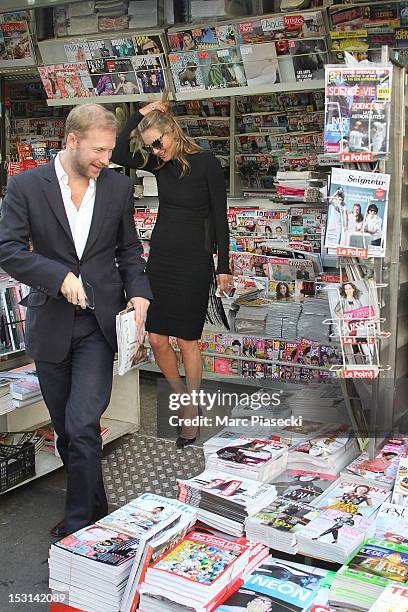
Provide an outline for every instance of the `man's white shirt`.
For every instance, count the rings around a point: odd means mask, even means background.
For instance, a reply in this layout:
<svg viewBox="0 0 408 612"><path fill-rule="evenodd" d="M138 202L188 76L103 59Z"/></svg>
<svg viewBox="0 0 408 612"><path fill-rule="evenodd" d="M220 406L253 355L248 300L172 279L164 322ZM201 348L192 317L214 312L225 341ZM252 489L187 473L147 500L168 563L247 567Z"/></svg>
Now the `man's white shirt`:
<svg viewBox="0 0 408 612"><path fill-rule="evenodd" d="M68 183L68 176L63 167L60 159L61 153L58 153L55 159L55 169L60 188L63 201L71 232L73 238L78 259L82 257L88 237L92 220L95 200L96 184L96 179L89 178L89 184L78 210L72 201L71 190Z"/></svg>

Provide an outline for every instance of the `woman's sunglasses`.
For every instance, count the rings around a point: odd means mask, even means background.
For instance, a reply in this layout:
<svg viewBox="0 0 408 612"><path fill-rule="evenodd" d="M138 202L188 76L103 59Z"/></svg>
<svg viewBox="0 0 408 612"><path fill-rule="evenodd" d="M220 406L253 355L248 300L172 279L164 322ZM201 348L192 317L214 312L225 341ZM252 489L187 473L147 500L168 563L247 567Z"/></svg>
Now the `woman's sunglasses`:
<svg viewBox="0 0 408 612"><path fill-rule="evenodd" d="M161 150L163 147L163 142L162 140L167 131L163 132L161 136L153 141L150 145L145 144L141 146L145 151L149 153L153 153L154 150Z"/></svg>

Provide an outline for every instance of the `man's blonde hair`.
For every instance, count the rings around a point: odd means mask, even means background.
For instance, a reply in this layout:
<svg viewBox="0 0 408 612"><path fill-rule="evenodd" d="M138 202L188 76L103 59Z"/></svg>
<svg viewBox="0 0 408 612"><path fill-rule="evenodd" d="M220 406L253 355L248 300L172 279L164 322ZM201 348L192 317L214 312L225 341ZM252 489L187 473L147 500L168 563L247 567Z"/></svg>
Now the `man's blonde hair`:
<svg viewBox="0 0 408 612"><path fill-rule="evenodd" d="M83 136L87 130L93 128L111 130L116 132L117 128L117 121L114 113L107 109L103 105L97 104L85 104L74 107L67 116L65 127L65 140L69 133L75 133L77 137Z"/></svg>

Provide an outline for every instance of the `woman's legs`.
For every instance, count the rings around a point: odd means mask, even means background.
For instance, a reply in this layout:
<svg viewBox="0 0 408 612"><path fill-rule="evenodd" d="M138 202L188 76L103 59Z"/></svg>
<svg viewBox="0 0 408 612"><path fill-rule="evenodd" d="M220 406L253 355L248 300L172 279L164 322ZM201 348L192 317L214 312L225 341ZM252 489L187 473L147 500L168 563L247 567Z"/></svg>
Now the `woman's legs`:
<svg viewBox="0 0 408 612"><path fill-rule="evenodd" d="M187 394L193 391L199 392L202 378L202 358L197 340L186 340L177 338L178 345L182 354L186 379ZM196 438L198 426L187 425L183 424L181 436L188 439ZM183 408L183 417L189 419L196 417L198 414L198 404L191 402L190 405Z"/></svg>
<svg viewBox="0 0 408 612"><path fill-rule="evenodd" d="M169 337L167 336L154 333L149 333L149 343L152 348L156 363L167 380L172 389L176 393L184 393L186 390L179 373L176 354L169 342Z"/></svg>

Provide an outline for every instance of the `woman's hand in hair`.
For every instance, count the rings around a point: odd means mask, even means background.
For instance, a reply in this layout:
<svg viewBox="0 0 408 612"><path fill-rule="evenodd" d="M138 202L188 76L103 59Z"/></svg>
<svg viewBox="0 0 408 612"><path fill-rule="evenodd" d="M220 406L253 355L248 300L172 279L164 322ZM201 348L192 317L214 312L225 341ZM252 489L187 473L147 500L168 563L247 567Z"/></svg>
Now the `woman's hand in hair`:
<svg viewBox="0 0 408 612"><path fill-rule="evenodd" d="M139 109L139 112L144 116L151 112L152 111L157 110L164 113L168 111L168 105L160 101L156 101L151 103L150 103L143 107Z"/></svg>

